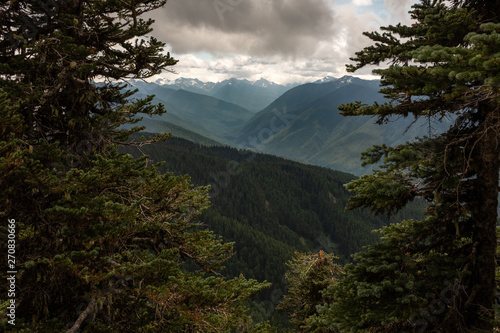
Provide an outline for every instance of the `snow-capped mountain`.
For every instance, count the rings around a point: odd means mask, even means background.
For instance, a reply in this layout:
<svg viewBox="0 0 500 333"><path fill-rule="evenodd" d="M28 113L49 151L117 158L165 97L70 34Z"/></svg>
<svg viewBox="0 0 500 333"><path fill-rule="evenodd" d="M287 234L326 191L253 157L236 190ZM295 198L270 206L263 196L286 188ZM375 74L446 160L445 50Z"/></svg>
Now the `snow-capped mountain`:
<svg viewBox="0 0 500 333"><path fill-rule="evenodd" d="M321 84L331 82L336 82L339 84L347 84L352 83L355 78L351 76L344 76L340 78L338 78L331 76L327 76L323 78L313 82L313 83L317 84Z"/></svg>
<svg viewBox="0 0 500 333"><path fill-rule="evenodd" d="M170 80L163 78L159 78L154 83L170 89L179 90L184 90L217 98L221 100L239 105L247 109L252 112L257 112L263 109L283 93L291 87L285 86L274 83L262 78L253 82L245 79L239 79L233 78L221 81L217 83L211 82L204 82L194 78L178 78L174 80Z"/></svg>
<svg viewBox="0 0 500 333"><path fill-rule="evenodd" d="M210 93L213 97L242 106L252 112L258 112L267 106L287 90L289 89L289 87L270 82L264 79L260 79L254 82L244 79L237 79L234 78L222 81L216 84Z"/></svg>
<svg viewBox="0 0 500 333"><path fill-rule="evenodd" d="M327 76L323 78L315 81L313 83L317 84L321 84L330 82L335 81L340 79L332 76Z"/></svg>
<svg viewBox="0 0 500 333"><path fill-rule="evenodd" d="M258 87L263 88L267 88L272 87L279 86L279 85L273 82L271 82L265 79L262 78L258 80L253 82L252 85Z"/></svg>
<svg viewBox="0 0 500 333"><path fill-rule="evenodd" d="M203 94L210 94L210 92L214 87L216 83L212 82L203 82L195 78L178 78L174 80L169 80L162 78L155 80L156 84L164 86L173 89L178 90L182 89L188 91Z"/></svg>
<svg viewBox="0 0 500 333"><path fill-rule="evenodd" d="M226 86L247 86L251 85L251 82L245 79L240 79L232 78L230 79L224 80L219 82L214 85L213 89L213 93L219 89Z"/></svg>

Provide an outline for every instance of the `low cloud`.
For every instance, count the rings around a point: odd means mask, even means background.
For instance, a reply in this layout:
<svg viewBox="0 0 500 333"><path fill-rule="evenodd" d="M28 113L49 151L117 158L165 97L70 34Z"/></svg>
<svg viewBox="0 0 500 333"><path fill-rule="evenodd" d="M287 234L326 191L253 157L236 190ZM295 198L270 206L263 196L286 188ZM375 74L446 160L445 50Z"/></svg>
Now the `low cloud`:
<svg viewBox="0 0 500 333"><path fill-rule="evenodd" d="M328 75L345 75L345 65L355 53L370 44L370 40L362 35L362 31L372 31L383 25L407 21L409 5L416 0L385 0L383 4L374 5L372 0L354 0L350 3L340 6L335 4L335 0L169 0L165 7L152 13L152 17L156 20L153 35L169 44L169 50L181 60L176 67L181 76L208 78L212 72L212 80L223 79L230 77L255 78L262 77L277 81L302 81ZM198 56L202 54L210 54L210 59ZM357 12L360 7L363 11Z"/></svg>

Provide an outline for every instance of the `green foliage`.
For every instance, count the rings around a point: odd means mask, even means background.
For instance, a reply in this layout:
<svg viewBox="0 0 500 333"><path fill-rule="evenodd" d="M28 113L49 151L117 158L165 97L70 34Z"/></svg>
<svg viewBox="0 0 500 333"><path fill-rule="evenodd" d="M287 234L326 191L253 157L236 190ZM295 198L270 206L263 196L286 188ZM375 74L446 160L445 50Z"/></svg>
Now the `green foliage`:
<svg viewBox="0 0 500 333"><path fill-rule="evenodd" d="M370 246L354 256L356 263L345 266L346 276L336 284L329 287L326 293L333 301L323 306L318 310L326 324L344 331L373 332L390 332L439 330L440 331L453 330L460 331L463 318L456 310L462 301L459 294L463 278L467 273L457 271L457 267L463 266L468 259L459 252L470 246L471 240L466 238L458 238L450 244L436 242L435 228L437 222L429 218L424 221L407 221L384 228L380 231L383 235L382 242Z"/></svg>
<svg viewBox="0 0 500 333"><path fill-rule="evenodd" d="M151 105L152 97L135 100L119 81L128 78L148 78L177 62L163 53L163 43L144 36L150 32L152 21L139 19L141 14L162 6L166 1L60 1L47 3L40 1L13 1L1 4L0 77L0 216L3 221L16 219L16 330L26 332L167 332L214 332L251 329L251 320L247 313L246 300L269 284L243 278L225 279L217 272L233 254L233 244L224 242L199 221L199 215L209 207L208 187L192 187L190 177L159 173L159 164L152 165L146 158L134 159L131 155L118 153L116 148L140 128L124 130L121 125L135 122L136 113L153 114L164 112L162 106ZM2 301L0 326L3 330L10 328L5 315L7 303ZM2 221L1 232L7 233L7 224ZM156 141L167 137L163 134L149 141ZM5 280L5 269L0 275Z"/></svg>
<svg viewBox="0 0 500 333"><path fill-rule="evenodd" d="M342 268L333 262L337 258L332 254L328 254L320 250L318 254L304 254L296 253L294 258L287 265L290 271L286 274L286 278L289 283L287 288L288 292L283 302L279 304L279 308L287 310L296 331L301 332L326 332L337 331L327 329L321 324L318 325L317 307L325 303L331 301L323 293L327 287L333 285L343 273Z"/></svg>
<svg viewBox="0 0 500 333"><path fill-rule="evenodd" d="M226 147L213 146L209 147L191 143L177 138L173 138L165 142L160 142L137 149L125 146L120 150L138 156L146 154L151 161L165 161L160 170L167 172L174 170L177 175L190 174L195 185L211 184L211 207L202 213L201 219L213 230L227 241L235 242L234 249L235 255L226 262L226 269L221 272L228 277L237 277L241 274L248 278L270 281L273 285L253 298L251 315L258 320L270 320L273 325L286 328L287 322L283 311L274 311L286 289L286 268L283 264L292 259L294 252L309 252L323 250L328 253L336 253L339 257L339 263L345 264L351 260L350 255L361 250L363 246L371 244L378 240L379 236L372 233L373 229L388 225L387 218L371 216L367 211L343 211L350 195L342 185L356 178L351 175L315 166L305 165L280 158ZM420 218L423 204L417 200L411 206L395 215L394 220L406 218Z"/></svg>
<svg viewBox="0 0 500 333"><path fill-rule="evenodd" d="M161 142L141 148L141 152L131 147L124 147L120 149L138 156L144 153L153 161L164 161L161 171L175 170L178 175L190 174L194 183L198 185L211 184L212 207L203 213L203 220L215 231L226 239L235 242L236 256L229 261L238 265L238 270L228 264L227 270L236 277L241 273L247 276L279 283L285 272L281 264L291 259L295 251L306 252L321 248L328 252L336 252L344 263L348 261L351 254L361 250L362 246L370 244L379 238L370 231L388 224L388 220L382 217L372 217L365 211L344 212L344 208L350 196L342 185L356 178L351 175L319 167L302 164L271 156L225 147L210 147L198 145L174 137L167 142ZM420 207L415 204L406 214L413 217ZM256 250L259 255L252 255Z"/></svg>
<svg viewBox="0 0 500 333"><path fill-rule="evenodd" d="M424 0L414 6L411 13L415 23L410 26L397 25L382 28L384 33L366 33L376 44L356 53L355 64L347 67L353 71L368 65L386 62L390 66L373 72L382 76L383 93L390 101L383 104L364 105L358 102L341 106L345 115L376 115L380 124L395 115L442 119L449 116L456 122L444 133L394 147L376 146L363 155L366 164L380 163L380 170L346 185L355 195L350 202L349 208L367 207L376 213L394 213L416 198L422 198L430 203L423 221L407 221L383 230L384 238L381 243L367 248L356 256L357 265L346 267L346 279L329 288L329 292L336 301L324 307L323 316L332 325L345 330L368 331L435 330L444 332L479 331L493 331L493 296L495 292L495 261L499 163L499 68L497 64L500 41L498 24L493 5L482 2L465 1L466 5L451 6L442 1ZM434 300L443 307L431 317L421 315ZM445 301L437 296L446 288L451 289L453 295Z"/></svg>

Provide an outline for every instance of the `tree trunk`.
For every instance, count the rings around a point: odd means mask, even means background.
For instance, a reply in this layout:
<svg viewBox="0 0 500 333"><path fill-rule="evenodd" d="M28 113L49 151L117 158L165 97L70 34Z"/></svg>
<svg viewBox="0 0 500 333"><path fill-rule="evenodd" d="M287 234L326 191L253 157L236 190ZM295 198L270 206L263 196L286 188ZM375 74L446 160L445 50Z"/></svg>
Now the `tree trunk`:
<svg viewBox="0 0 500 333"><path fill-rule="evenodd" d="M494 316L493 305L496 288L495 279L496 262L495 258L497 241L496 235L499 179L499 132L500 116L495 104L483 102L478 106L478 112L480 123L484 124L484 130L477 143L477 186L476 193L477 204L472 215L474 226L473 239L474 249L471 281L468 292L470 308L466 310L467 314L466 320L469 327L475 331L483 331L492 332Z"/></svg>

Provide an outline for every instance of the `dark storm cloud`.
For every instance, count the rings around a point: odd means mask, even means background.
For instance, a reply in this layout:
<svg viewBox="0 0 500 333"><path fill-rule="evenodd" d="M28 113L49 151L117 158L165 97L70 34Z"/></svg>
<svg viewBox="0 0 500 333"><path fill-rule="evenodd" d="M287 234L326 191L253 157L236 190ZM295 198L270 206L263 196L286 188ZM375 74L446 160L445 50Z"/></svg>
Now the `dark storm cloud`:
<svg viewBox="0 0 500 333"><path fill-rule="evenodd" d="M379 27L400 22L410 24L408 12L409 6L418 0L375 0L371 1L357 0L185 0L169 0L165 8L153 12L151 16L156 20L152 34L169 45L168 49L180 61L175 67L180 76L197 78L207 81L218 81L232 77L245 78L252 80L263 78L280 83L301 82L308 82L327 76L341 76L346 74L345 65L356 52L371 44L370 40L361 33L365 31L376 31ZM372 67L359 70L356 75L370 75ZM166 79L172 79L166 74Z"/></svg>
<svg viewBox="0 0 500 333"><path fill-rule="evenodd" d="M169 0L164 9L156 11L152 16L156 21L154 34L162 40L170 44L175 52L184 53L204 51L216 54L235 53L261 56L265 55L300 56L306 56L314 54L320 42L331 41L335 35L334 26L334 16L331 8L326 0Z"/></svg>

